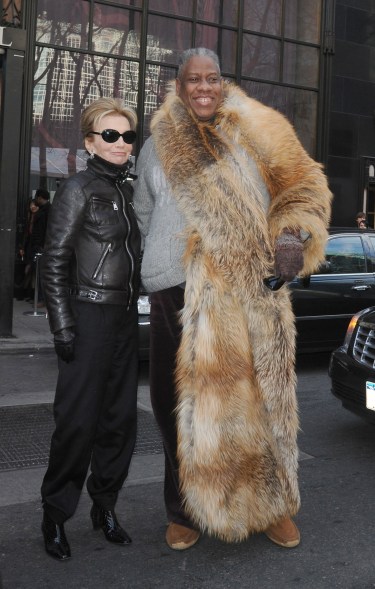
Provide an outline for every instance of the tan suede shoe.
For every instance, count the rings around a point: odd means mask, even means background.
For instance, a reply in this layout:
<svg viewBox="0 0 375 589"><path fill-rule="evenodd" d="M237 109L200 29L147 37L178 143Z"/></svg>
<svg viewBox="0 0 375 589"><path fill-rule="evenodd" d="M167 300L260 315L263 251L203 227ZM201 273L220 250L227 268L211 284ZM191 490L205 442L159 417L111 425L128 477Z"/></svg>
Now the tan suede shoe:
<svg viewBox="0 0 375 589"><path fill-rule="evenodd" d="M170 522L168 526L166 533L166 541L169 547L175 550L184 550L189 548L195 544L198 540L200 536L199 532L193 529L191 529L173 522Z"/></svg>
<svg viewBox="0 0 375 589"><path fill-rule="evenodd" d="M275 524L271 525L265 532L266 536L272 541L280 546L287 548L292 548L297 546L300 542L300 534L298 529L296 525L291 518L284 518Z"/></svg>

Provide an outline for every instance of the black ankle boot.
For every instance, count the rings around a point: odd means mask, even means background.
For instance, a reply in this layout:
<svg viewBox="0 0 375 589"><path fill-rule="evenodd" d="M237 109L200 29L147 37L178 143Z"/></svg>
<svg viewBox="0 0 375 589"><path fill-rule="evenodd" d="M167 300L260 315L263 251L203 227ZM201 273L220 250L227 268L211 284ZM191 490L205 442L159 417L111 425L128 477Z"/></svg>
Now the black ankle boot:
<svg viewBox="0 0 375 589"><path fill-rule="evenodd" d="M66 560L71 556L70 546L69 545L65 533L63 524L59 525L54 522L45 512L44 514L41 529L43 534L46 552L51 556L61 561Z"/></svg>
<svg viewBox="0 0 375 589"><path fill-rule="evenodd" d="M92 521L94 530L102 529L107 540L114 543L121 544L129 544L133 541L121 526L118 521L115 512L112 510L105 510L94 503L91 509L90 514Z"/></svg>

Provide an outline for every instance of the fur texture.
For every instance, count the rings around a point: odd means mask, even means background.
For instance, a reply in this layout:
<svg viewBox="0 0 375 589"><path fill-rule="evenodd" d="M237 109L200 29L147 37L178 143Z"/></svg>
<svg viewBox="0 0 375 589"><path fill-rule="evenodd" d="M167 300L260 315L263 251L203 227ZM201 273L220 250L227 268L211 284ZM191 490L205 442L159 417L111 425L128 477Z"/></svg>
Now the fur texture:
<svg viewBox="0 0 375 589"><path fill-rule="evenodd" d="M172 90L153 120L152 129L158 154L177 201L188 222L188 245L185 256L186 274L185 305L181 317L183 329L177 365L178 400L177 417L181 489L189 515L201 529L228 541L240 541L253 532L263 530L280 518L296 514L300 504L297 476L298 458L297 438L298 418L295 391L295 326L287 287L273 293L264 287L263 278L273 273L273 242L285 227L300 228L313 235L305 247L303 273L310 273L323 258L331 196L321 167L308 156L297 139L292 127L282 115L248 97L238 87L225 86L225 99L214 125L197 121ZM260 192L249 167L248 155L254 160L269 191L271 200L269 208L265 211Z"/></svg>

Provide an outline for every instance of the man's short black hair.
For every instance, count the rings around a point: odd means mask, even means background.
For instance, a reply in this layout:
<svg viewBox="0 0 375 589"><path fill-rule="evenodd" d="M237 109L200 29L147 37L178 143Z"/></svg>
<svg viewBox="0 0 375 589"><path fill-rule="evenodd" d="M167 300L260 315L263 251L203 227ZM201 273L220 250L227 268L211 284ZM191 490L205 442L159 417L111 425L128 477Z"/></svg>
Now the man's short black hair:
<svg viewBox="0 0 375 589"><path fill-rule="evenodd" d="M50 195L49 191L43 188L39 188L36 190L35 197L35 198L39 197L39 196L46 200L50 200Z"/></svg>

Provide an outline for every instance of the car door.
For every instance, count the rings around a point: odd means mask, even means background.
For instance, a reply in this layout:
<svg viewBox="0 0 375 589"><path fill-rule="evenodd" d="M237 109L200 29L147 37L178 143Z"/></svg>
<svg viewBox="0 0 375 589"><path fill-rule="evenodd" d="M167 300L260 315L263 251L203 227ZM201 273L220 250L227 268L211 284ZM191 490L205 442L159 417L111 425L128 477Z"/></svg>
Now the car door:
<svg viewBox="0 0 375 589"><path fill-rule="evenodd" d="M352 316L360 310L375 304L375 282L368 241L364 235L347 233L330 236L326 248L326 259L317 273L305 281L295 280L290 284L298 334L297 339L297 349L301 351L331 349L336 347L342 343L349 322Z"/></svg>

